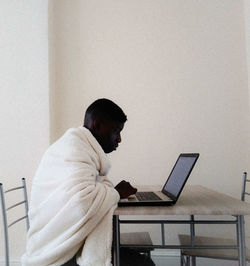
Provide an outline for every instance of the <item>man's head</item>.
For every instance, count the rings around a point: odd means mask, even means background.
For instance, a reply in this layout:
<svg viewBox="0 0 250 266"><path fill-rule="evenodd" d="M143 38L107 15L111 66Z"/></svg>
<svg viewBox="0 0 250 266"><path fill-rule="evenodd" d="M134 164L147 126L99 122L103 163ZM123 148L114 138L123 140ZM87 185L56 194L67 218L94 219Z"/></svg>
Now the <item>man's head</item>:
<svg viewBox="0 0 250 266"><path fill-rule="evenodd" d="M124 113L120 107L110 100L106 99L98 99L89 106L86 111L84 121L84 127L88 128L99 143L105 152L106 153L110 153L118 147L118 143L121 142L121 138L120 133L122 130L127 119L126 115Z"/></svg>

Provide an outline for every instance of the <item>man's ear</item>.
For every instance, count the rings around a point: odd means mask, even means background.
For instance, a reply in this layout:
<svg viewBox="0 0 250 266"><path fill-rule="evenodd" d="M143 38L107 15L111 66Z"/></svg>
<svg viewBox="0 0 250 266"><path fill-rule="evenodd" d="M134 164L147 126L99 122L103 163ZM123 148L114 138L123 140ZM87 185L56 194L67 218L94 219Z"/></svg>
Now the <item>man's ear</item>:
<svg viewBox="0 0 250 266"><path fill-rule="evenodd" d="M101 122L100 117L99 119L98 117L94 119L91 125L91 129L95 132L99 132L99 131L101 127Z"/></svg>

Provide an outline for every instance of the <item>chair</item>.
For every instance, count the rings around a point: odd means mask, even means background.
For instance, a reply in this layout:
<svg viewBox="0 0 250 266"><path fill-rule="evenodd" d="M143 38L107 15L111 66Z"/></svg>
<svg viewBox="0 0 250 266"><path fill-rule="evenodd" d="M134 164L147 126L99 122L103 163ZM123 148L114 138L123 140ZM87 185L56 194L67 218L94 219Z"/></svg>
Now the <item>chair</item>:
<svg viewBox="0 0 250 266"><path fill-rule="evenodd" d="M191 266L189 265L196 266L196 257L209 258L217 259L232 260L238 260L238 251L234 249L181 249L181 266ZM196 245L237 245L237 241L230 239L220 238L214 237L194 236L194 241ZM241 200L245 202L245 195L250 195L250 193L246 193L246 182L250 182L247 178L247 174L245 171L243 174L243 178L241 196ZM179 239L181 245L191 245L191 239L190 235L180 234ZM250 261L250 250L246 247L246 257L247 261ZM194 219L194 216L191 216L191 219Z"/></svg>
<svg viewBox="0 0 250 266"><path fill-rule="evenodd" d="M137 247L133 247L130 249L132 249L139 252L144 254L151 258L151 251L155 249L152 247L153 243L150 236L148 232L135 232L133 233L121 233L120 240L121 244L126 245L141 245L146 246L148 245L150 247L143 247L141 248Z"/></svg>
<svg viewBox="0 0 250 266"><path fill-rule="evenodd" d="M4 230L4 234L5 256L5 265L10 266L9 251L9 242L8 231L10 227L19 222L25 219L26 221L26 226L27 232L29 228L28 207L28 201L26 183L25 178L22 178L22 186L11 188L5 191L1 182L0 185L0 193L2 213L3 222ZM128 245L134 244L141 245L152 245L152 241L150 237L148 232L137 232L133 233L121 233L121 243ZM6 194L13 193L18 190L23 190L23 196L22 200L9 207L6 207ZM24 216L17 219L8 224L8 211L18 206L22 205L23 204L25 208L24 211ZM146 255L150 257L150 251L154 249L149 247L142 248L133 248L141 253L145 253Z"/></svg>
<svg viewBox="0 0 250 266"><path fill-rule="evenodd" d="M28 232L29 227L28 210L28 206L27 191L25 178L22 178L22 185L18 187L14 187L7 190L4 190L3 185L4 184L0 183L0 195L1 201L2 215L4 232L4 236L5 254L5 265L8 266L10 265L9 256L9 243L8 232L9 228L16 224L17 223L25 219L26 221L26 228ZM18 218L10 223L8 223L8 211L20 205L24 205L24 212L25 216L21 217ZM18 190L23 190L23 195L22 200L8 207L7 208L5 202L6 200L6 194L14 194L15 190L16 192Z"/></svg>

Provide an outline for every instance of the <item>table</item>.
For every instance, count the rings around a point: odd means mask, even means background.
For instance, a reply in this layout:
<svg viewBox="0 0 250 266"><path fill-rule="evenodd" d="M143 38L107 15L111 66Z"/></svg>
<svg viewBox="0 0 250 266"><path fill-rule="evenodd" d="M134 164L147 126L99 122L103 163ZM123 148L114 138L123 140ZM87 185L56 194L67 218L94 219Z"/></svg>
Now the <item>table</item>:
<svg viewBox="0 0 250 266"><path fill-rule="evenodd" d="M245 249L244 215L250 215L250 204L222 193L217 192L208 188L201 186L186 186L183 191L177 203L173 206L152 206L140 207L136 206L132 207L119 207L115 210L113 219L114 241L114 262L116 266L120 266L119 253L120 246L120 224L132 223L138 224L142 223L149 224L160 224L162 232L162 245L153 245L154 248L180 249L185 248L230 248L230 249L234 248L238 249L239 255L239 266L246 266ZM236 228L236 233L238 241L238 245L234 246L196 246L193 240L194 236L194 228L195 224L235 224ZM164 237L164 224L190 224L191 245L187 246L175 245L166 245ZM120 220L119 215L130 215L135 216L146 215L150 215L154 216L159 215L189 215L193 218L190 220L184 220L180 219L174 220L159 220L155 219L151 220L142 220L138 219L128 220ZM222 215L235 216L235 220L193 220L194 215ZM159 186L149 187L139 187L138 190L143 190L147 191L160 189Z"/></svg>

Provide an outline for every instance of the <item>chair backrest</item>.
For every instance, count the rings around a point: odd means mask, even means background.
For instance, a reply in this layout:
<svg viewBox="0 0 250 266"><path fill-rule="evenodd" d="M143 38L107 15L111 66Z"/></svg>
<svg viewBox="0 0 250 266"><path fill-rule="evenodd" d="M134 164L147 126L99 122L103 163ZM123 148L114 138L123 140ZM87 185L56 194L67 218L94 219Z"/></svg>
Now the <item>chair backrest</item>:
<svg viewBox="0 0 250 266"><path fill-rule="evenodd" d="M28 207L28 201L26 183L25 178L22 178L22 186L10 188L11 189L4 190L3 185L4 184L0 183L0 197L1 201L2 215L4 230L4 236L5 252L5 256L6 266L10 266L9 257L9 246L8 229L14 225L15 224L25 219L26 221L26 226L27 232L29 228ZM24 205L24 213L25 215L15 220L10 223L8 223L8 211L20 205ZM8 205L6 208L6 194L8 194L12 193L18 190L23 190L23 196L21 200L14 204L8 207Z"/></svg>
<svg viewBox="0 0 250 266"><path fill-rule="evenodd" d="M242 187L241 196L241 200L244 201L245 201L245 195L250 195L250 192L249 194L246 190L246 183L249 182L250 182L249 178L248 180L247 177L247 172L244 172L243 175Z"/></svg>

